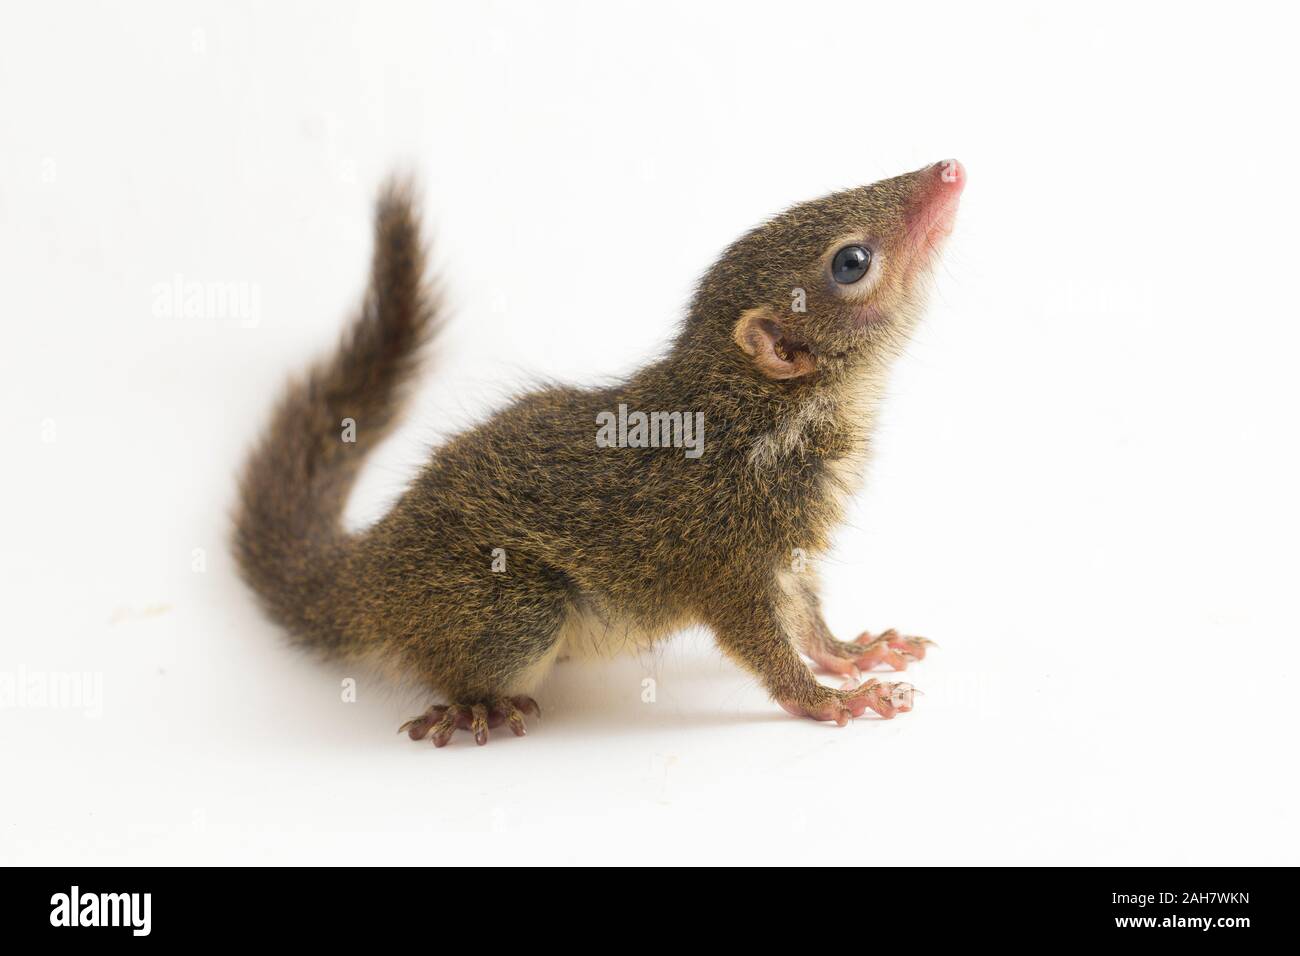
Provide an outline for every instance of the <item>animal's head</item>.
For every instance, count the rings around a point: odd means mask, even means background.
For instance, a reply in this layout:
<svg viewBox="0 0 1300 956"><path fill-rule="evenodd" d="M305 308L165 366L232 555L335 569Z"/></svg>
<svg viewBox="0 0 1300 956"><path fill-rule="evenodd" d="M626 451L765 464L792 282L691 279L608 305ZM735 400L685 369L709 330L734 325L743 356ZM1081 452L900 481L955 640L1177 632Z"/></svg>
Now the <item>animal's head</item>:
<svg viewBox="0 0 1300 956"><path fill-rule="evenodd" d="M839 375L901 344L917 322L925 304L929 278L943 241L952 228L966 173L957 160L946 160L910 173L794 206L735 241L704 276L696 296L687 330L717 343L731 362L780 386Z"/></svg>

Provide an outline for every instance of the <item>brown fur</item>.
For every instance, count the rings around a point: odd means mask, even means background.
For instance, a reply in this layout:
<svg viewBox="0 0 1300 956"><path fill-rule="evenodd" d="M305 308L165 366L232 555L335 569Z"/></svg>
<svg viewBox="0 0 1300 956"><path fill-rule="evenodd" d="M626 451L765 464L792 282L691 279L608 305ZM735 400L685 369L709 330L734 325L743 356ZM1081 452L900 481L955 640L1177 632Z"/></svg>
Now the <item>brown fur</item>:
<svg viewBox="0 0 1300 956"><path fill-rule="evenodd" d="M424 284L424 254L407 190L390 186L379 200L372 278L364 306L339 350L290 387L244 471L234 548L245 577L272 615L306 645L343 658L383 659L456 705L490 704L532 688L564 647L654 640L692 622L711 627L719 646L784 703L817 715L849 693L820 685L796 649L824 633L813 574L800 575L794 556L822 554L868 452L873 410L889 363L920 316L929 264L941 236L916 238L918 214L936 171L927 169L797 206L734 242L704 276L675 343L660 359L617 385L595 389L553 388L532 392L440 448L390 512L370 529L350 537L341 531L339 517L361 461L394 421L420 346L435 326L436 300ZM597 447L597 414L629 410L704 412L704 453L691 459L679 448ZM838 286L828 278L829 255L849 240L871 243L874 271L857 286ZM344 418L357 421L356 444L340 440ZM790 311L795 288L806 292L806 312ZM506 571L493 572L493 551L504 548Z"/></svg>

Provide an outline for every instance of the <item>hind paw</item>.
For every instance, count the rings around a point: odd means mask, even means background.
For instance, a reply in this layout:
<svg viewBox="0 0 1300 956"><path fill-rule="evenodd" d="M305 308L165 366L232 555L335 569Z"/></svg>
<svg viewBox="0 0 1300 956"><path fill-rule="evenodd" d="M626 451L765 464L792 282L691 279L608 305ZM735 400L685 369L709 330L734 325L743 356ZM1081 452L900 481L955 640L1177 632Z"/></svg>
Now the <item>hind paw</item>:
<svg viewBox="0 0 1300 956"><path fill-rule="evenodd" d="M412 740L421 740L431 734L434 747L442 747L449 743L457 728L471 731L477 745L487 744L490 729L507 724L515 736L526 736L525 714L540 717L540 708L532 697L522 696L502 697L470 704L433 705L422 715L403 724L398 732L406 731Z"/></svg>

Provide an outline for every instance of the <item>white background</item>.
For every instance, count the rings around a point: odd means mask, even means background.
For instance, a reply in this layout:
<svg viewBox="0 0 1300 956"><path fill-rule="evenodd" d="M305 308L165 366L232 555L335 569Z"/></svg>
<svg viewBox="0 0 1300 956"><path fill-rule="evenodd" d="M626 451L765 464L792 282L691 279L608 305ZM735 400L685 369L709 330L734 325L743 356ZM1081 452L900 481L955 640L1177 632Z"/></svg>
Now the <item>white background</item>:
<svg viewBox="0 0 1300 956"><path fill-rule="evenodd" d="M102 682L102 714L9 698L0 710L0 860L23 863L202 863L843 862L869 864L1297 864L1297 398L1295 28L1264 5L1005 5L993 12L972 4L367 3L35 5L11 6L0 29L0 406L4 413L1 672L13 681L83 672ZM640 658L561 666L539 696L545 713L528 738L435 749L394 733L421 702L363 678L356 704L340 701L341 672L290 652L235 577L225 546L234 475L285 377L334 341L365 280L373 191L392 167L418 171L455 320L412 417L364 475L349 518L360 524L380 513L440 438L480 416L532 375L593 382L632 369L664 348L700 271L737 234L788 204L954 155L970 179L928 319L895 376L870 479L825 574L829 621L844 637L896 625L942 645L908 674L925 693L909 716L834 727L789 718L700 634L681 637ZM246 285L261 297L257 323L155 315L158 289L176 278Z"/></svg>

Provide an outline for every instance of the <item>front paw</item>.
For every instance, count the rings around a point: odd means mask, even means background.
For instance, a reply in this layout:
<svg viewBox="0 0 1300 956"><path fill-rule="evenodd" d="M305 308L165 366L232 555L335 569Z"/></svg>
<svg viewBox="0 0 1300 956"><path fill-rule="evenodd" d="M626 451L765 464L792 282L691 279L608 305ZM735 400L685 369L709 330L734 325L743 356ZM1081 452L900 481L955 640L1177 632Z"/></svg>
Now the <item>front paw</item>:
<svg viewBox="0 0 1300 956"><path fill-rule="evenodd" d="M884 664L897 671L905 670L909 663L923 659L929 646L936 646L926 638L898 634L897 630L891 629L876 637L865 631L853 642L838 641L828 637L810 647L806 652L817 664L828 672L845 676L856 686L863 672Z"/></svg>
<svg viewBox="0 0 1300 956"><path fill-rule="evenodd" d="M853 688L837 689L822 687L807 701L779 700L780 705L791 715L822 721L832 721L843 727L849 719L861 716L869 709L885 719L891 719L899 713L905 713L912 709L915 689L911 684L883 682L869 678L865 683Z"/></svg>
<svg viewBox="0 0 1300 956"><path fill-rule="evenodd" d="M873 637L870 632L865 631L854 640L853 645L861 649L854 662L859 669L868 670L883 663L898 671L905 670L909 662L921 660L925 657L927 647L934 646L934 642L922 637L902 635L895 629L889 629L877 637Z"/></svg>

